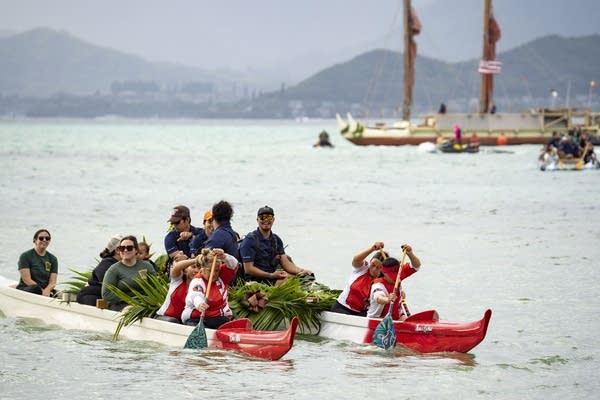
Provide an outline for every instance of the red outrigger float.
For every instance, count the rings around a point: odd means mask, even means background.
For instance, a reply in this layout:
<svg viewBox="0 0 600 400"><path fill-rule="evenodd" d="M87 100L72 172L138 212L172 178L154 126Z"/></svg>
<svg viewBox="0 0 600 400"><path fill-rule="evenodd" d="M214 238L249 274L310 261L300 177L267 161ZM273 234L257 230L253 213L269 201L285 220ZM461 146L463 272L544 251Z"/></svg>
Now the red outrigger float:
<svg viewBox="0 0 600 400"><path fill-rule="evenodd" d="M280 331L269 331L253 330L251 321L246 318L232 321L223 325L215 331L215 336L213 339L213 347L234 350L247 354L253 357L271 360L278 360L290 350L292 346L299 321L295 316L286 330Z"/></svg>
<svg viewBox="0 0 600 400"><path fill-rule="evenodd" d="M480 320L467 322L440 321L437 311L429 310L412 315L404 321L394 321L397 339L397 344L420 353L456 352L466 353L476 346L485 338L492 312L489 308ZM328 312L324 312L321 316L321 328L318 335L326 338L351 341L364 344L372 344L374 331L382 320Z"/></svg>

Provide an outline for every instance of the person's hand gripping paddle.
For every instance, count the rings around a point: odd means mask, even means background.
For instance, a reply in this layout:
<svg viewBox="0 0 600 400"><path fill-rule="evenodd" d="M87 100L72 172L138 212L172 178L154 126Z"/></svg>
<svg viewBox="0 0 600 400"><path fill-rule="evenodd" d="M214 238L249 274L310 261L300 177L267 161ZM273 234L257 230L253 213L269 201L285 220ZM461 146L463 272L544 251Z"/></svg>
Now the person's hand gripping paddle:
<svg viewBox="0 0 600 400"><path fill-rule="evenodd" d="M204 310L201 314L199 321L197 325L191 333L188 338L183 348L199 349L207 347L207 340L205 328L203 322L205 312ZM212 282L218 257L213 253L214 258L212 263L207 286L205 299L208 302L210 290L212 286Z"/></svg>

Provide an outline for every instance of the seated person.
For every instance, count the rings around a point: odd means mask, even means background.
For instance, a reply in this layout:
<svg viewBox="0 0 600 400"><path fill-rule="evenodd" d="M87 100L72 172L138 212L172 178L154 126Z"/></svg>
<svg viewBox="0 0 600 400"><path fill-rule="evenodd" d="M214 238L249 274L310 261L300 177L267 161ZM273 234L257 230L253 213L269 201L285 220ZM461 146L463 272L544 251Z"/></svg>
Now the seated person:
<svg viewBox="0 0 600 400"><path fill-rule="evenodd" d="M18 267L20 278L17 289L41 295L48 297L54 295L58 271L58 263L57 259L54 255L47 251L51 238L49 231L45 229L41 229L36 231L33 237L34 248L22 253L19 258Z"/></svg>
<svg viewBox="0 0 600 400"><path fill-rule="evenodd" d="M397 274L400 273L400 285L398 289L398 293L402 293L401 282L419 270L421 265L420 261L417 256L413 253L411 246L407 245L402 245L402 250L406 249L406 253L410 261L405 263L400 270L400 263L396 258L390 257L386 258L383 262L382 277L375 279L370 291L370 304L367 313L367 317L374 318L379 318L385 316L388 311L390 302L393 302L392 317L395 320L405 320L406 316L400 306L401 299L397 294L393 292Z"/></svg>
<svg viewBox="0 0 600 400"><path fill-rule="evenodd" d="M81 304L96 306L96 301L102 298L102 283L105 274L108 268L120 260L120 255L116 250L122 238L122 235L116 235L111 237L104 250L99 255L101 260L92 272L87 285L81 289L77 296L77 302Z"/></svg>
<svg viewBox="0 0 600 400"><path fill-rule="evenodd" d="M314 147L333 147L329 139L329 134L325 131L324 130L319 134L318 140L319 141L312 146Z"/></svg>
<svg viewBox="0 0 600 400"><path fill-rule="evenodd" d="M233 319L233 313L228 302L229 283L235 275L238 267L238 262L236 258L217 248L213 249L204 248L196 259L201 271L190 282L183 312L181 316L182 322L187 325L198 325L201 314L205 314L204 323L209 329L216 329L225 323ZM216 256L217 259L210 284L209 282L213 261ZM208 290L208 298L205 296Z"/></svg>
<svg viewBox="0 0 600 400"><path fill-rule="evenodd" d="M111 266L107 271L103 279L102 288L102 298L106 300L108 304L108 308L114 311L120 311L128 305L110 289L111 285L128 294L133 294L131 290L141 290L135 279L138 278L146 279L148 274L157 275L153 267L148 261L138 260L138 242L135 236L124 236L116 250L120 253L121 260Z"/></svg>
<svg viewBox="0 0 600 400"><path fill-rule="evenodd" d="M574 141L572 133L570 133L569 136L563 136L560 141L558 147L558 154L560 159L567 159L571 158L578 157L579 151L580 153L579 147L575 141Z"/></svg>
<svg viewBox="0 0 600 400"><path fill-rule="evenodd" d="M384 256L382 250L384 247L384 242L375 242L373 245L361 251L354 256L352 262L353 270L349 278L345 287L332 307L330 311L345 314L361 316L366 316L369 303L371 287L376 278L382 277L382 260ZM366 259L372 252L376 252L368 262Z"/></svg>
<svg viewBox="0 0 600 400"><path fill-rule="evenodd" d="M139 250L138 257L141 261L142 260L149 262L153 266L156 271L158 271L158 267L157 266L153 260L151 260L150 247L151 245L144 241L140 242L139 242L138 246Z"/></svg>
<svg viewBox="0 0 600 400"><path fill-rule="evenodd" d="M240 256L242 260L245 274L243 278L247 281L254 281L272 284L281 279L285 279L288 275L313 275L312 271L298 267L291 260L285 253L283 242L279 236L273 233L271 229L274 223L274 210L268 206L264 206L259 209L257 215L258 228L254 231L247 234L240 244Z"/></svg>
<svg viewBox="0 0 600 400"><path fill-rule="evenodd" d="M190 245L192 240L195 235L201 233L201 229L191 225L190 209L187 206L179 205L174 208L168 221L171 225L171 228L164 239L164 244L166 252L169 258L167 262L167 270L169 270L173 262L190 258L191 256Z"/></svg>
<svg viewBox="0 0 600 400"><path fill-rule="evenodd" d="M200 272L199 256L194 258L175 262L172 267L170 273L170 279L168 292L164 302L157 312L155 318L171 322L181 323L181 316L185 307L186 298L188 290L189 284L196 274Z"/></svg>
<svg viewBox="0 0 600 400"><path fill-rule="evenodd" d="M204 213L203 222L203 228L201 228L199 233L194 236L190 244L190 251L192 257L196 257L199 250L205 247L205 243L214 231L213 225L213 221L212 210L208 210Z"/></svg>

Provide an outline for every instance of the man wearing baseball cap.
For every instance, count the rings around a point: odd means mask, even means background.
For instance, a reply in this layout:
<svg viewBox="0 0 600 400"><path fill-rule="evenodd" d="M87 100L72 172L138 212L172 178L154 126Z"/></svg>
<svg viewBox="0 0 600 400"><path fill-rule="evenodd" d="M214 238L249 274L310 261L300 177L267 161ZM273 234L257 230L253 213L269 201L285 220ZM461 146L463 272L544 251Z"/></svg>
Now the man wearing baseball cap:
<svg viewBox="0 0 600 400"><path fill-rule="evenodd" d="M291 260L285 253L283 243L280 237L271 231L274 221L274 210L270 207L265 205L258 210L257 215L258 228L254 231L247 234L241 243L240 248L240 253L245 273L245 279L248 281L255 281L269 283L274 283L278 280L285 279L288 275L312 275L312 271L298 267Z"/></svg>
<svg viewBox="0 0 600 400"><path fill-rule="evenodd" d="M168 269L174 261L184 260L191 257L190 244L194 236L203 233L201 229L191 225L190 209L182 204L174 207L168 220L171 228L164 239L165 250L169 257L167 264Z"/></svg>

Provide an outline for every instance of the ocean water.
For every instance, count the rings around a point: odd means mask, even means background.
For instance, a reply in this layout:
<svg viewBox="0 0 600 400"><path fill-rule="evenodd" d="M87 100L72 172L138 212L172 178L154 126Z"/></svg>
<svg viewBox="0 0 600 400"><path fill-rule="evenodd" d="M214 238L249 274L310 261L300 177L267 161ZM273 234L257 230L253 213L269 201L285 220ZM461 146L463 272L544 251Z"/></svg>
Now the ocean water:
<svg viewBox="0 0 600 400"><path fill-rule="evenodd" d="M401 350L390 353L346 342L301 338L280 362L252 361L234 353L207 350L195 354L152 343L110 340L110 336L82 331L67 331L32 320L0 317L0 399L26 399L53 396L142 399L168 395L178 399L220 395L233 399L261 398L342 399L382 396L398 398L541 399L590 398L600 389L597 379L600 357L597 344L600 265L600 171L540 172L536 163L539 145L485 148L478 154L435 154L419 152L417 147L358 147L344 141L336 132L334 121L127 121L0 121L0 220L0 276L18 280L17 261L20 253L31 248L34 230L48 228L53 237L49 250L59 258L59 283L71 277L70 270L92 269L102 248L113 233L144 235L157 255L165 251L162 245L171 208L180 203L191 207L193 223L200 224L203 212L222 198L234 205L233 227L243 235L255 228L255 210L266 204L276 209L275 229L298 265L314 270L318 281L340 289L350 273L352 256L379 239L392 254L399 255L401 243L410 243L424 266L403 283L412 312L436 308L442 319L461 321L480 319L487 307L494 311L486 339L468 354L415 355ZM313 148L320 130L327 129L336 148Z"/></svg>

